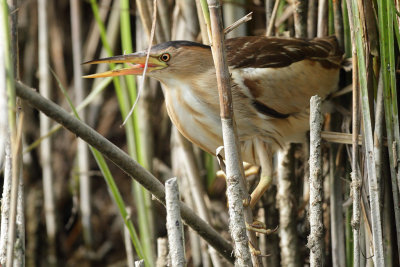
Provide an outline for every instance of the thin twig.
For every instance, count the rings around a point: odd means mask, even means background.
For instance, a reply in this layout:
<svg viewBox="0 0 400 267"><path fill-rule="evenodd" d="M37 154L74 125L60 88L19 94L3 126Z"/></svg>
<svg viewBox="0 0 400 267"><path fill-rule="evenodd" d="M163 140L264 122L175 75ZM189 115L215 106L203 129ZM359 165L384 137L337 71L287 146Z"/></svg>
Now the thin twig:
<svg viewBox="0 0 400 267"><path fill-rule="evenodd" d="M235 0L234 2L228 1L223 4L222 16L223 20L223 25L234 25L241 18L246 17L246 7L245 9L246 0ZM242 25L242 23L241 23L234 27L237 28L234 32L229 31L229 32L224 31L226 39L227 38L233 38L247 35L246 26L247 25ZM238 28L236 27L241 26Z"/></svg>
<svg viewBox="0 0 400 267"><path fill-rule="evenodd" d="M253 12L250 12L250 13L246 15L229 26L224 29L224 34L226 35L230 32L234 30L236 28L240 26L240 25L249 21L253 18L252 17Z"/></svg>

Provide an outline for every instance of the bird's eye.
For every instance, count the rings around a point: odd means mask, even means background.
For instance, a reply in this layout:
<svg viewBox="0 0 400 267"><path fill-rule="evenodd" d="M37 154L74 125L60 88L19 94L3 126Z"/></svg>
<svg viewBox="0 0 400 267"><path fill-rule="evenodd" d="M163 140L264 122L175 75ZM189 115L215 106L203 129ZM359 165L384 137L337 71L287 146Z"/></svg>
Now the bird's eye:
<svg viewBox="0 0 400 267"><path fill-rule="evenodd" d="M168 62L169 61L171 56L169 55L171 54L165 53L161 55L160 58L161 61Z"/></svg>

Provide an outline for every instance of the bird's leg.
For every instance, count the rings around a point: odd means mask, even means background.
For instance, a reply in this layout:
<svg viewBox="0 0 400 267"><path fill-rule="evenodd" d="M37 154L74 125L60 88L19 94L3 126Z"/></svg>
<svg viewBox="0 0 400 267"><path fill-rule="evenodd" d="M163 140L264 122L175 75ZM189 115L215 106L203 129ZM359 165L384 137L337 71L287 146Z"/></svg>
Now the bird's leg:
<svg viewBox="0 0 400 267"><path fill-rule="evenodd" d="M254 208L255 204L259 201L264 192L268 189L272 182L272 154L271 149L269 145L256 138L255 144L256 150L260 163L261 167L261 171L260 180L254 191L253 191L251 195L250 208Z"/></svg>

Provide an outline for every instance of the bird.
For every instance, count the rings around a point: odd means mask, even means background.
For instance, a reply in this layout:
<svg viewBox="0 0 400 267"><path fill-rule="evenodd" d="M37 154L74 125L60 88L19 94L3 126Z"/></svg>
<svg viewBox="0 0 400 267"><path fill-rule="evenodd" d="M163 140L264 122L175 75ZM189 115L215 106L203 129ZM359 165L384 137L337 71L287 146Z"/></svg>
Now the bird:
<svg viewBox="0 0 400 267"><path fill-rule="evenodd" d="M231 88L234 116L236 122L242 160L261 167L260 181L250 196L250 206L254 207L272 182L272 154L287 144L304 142L309 128L309 101L311 96L316 95L324 98L337 89L343 54L335 37L328 37L309 39L257 36L245 36L225 40L226 57L231 77ZM172 122L184 137L207 152L215 155L217 150L223 143L216 73L210 46L190 41L178 40L157 44L151 47L149 55L146 75L159 81L162 85L167 112ZM95 78L126 75L142 75L145 68L147 50L89 61L83 64L118 63L127 63L129 67L83 76L87 78Z"/></svg>

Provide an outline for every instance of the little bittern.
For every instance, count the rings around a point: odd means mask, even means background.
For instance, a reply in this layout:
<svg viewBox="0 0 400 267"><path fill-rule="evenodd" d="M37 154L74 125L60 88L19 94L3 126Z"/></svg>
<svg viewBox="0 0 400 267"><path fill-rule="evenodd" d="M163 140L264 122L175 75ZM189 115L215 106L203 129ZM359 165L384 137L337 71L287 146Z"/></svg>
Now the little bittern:
<svg viewBox="0 0 400 267"><path fill-rule="evenodd" d="M342 60L342 54L334 37L320 38L310 40L254 36L229 39L225 41L227 57L231 78L233 105L243 161L260 165L262 170L260 182L252 194L251 206L254 206L271 182L271 166L272 152L289 142L302 142L309 127L309 98L317 94L323 98L336 89ZM169 116L176 127L186 138L206 151L213 154L219 146L223 145L217 84L214 65L210 47L198 43L186 41L171 41L153 46L149 55L147 75L160 81L163 85L166 105ZM143 73L147 52L141 51L136 53L117 56L85 62L89 64L108 63L128 63L131 67L85 76L91 78L125 75L139 75Z"/></svg>

